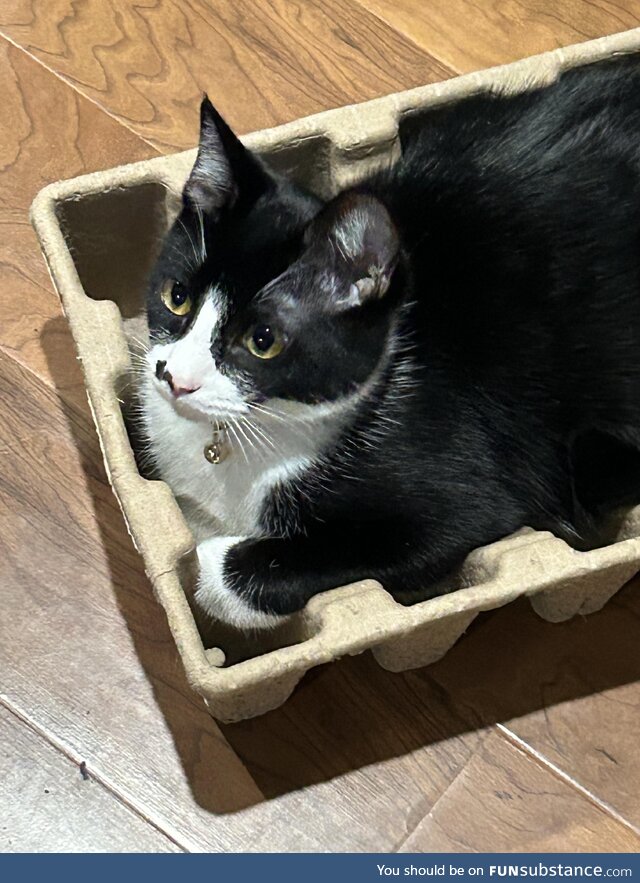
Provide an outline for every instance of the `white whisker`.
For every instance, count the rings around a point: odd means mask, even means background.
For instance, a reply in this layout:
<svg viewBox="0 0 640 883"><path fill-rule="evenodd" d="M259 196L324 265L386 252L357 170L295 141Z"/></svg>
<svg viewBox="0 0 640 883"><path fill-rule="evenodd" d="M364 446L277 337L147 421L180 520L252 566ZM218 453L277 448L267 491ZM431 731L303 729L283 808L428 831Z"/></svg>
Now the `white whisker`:
<svg viewBox="0 0 640 883"><path fill-rule="evenodd" d="M232 434L236 441L240 449L248 466L250 462L244 447L242 443L234 425L234 421L227 421L227 430Z"/></svg>
<svg viewBox="0 0 640 883"><path fill-rule="evenodd" d="M234 426L237 431L247 443L250 450L256 450L256 447L244 430L238 420L234 420Z"/></svg>
<svg viewBox="0 0 640 883"><path fill-rule="evenodd" d="M265 444L268 444L273 452L277 453L277 450L269 438L263 433L257 431L257 427L244 418L241 421L245 429L256 441L256 448L261 456L261 459L265 459L266 455Z"/></svg>
<svg viewBox="0 0 640 883"><path fill-rule="evenodd" d="M293 429L291 424L294 423L298 424L306 430L310 429L308 423L298 416L292 415L282 415L262 404L254 403L249 403L249 408L254 410L268 417L285 424L289 429Z"/></svg>
<svg viewBox="0 0 640 883"><path fill-rule="evenodd" d="M186 234L190 243L196 262L197 267L200 263L200 257L199 255L193 239L186 225L182 219L178 218L178 222L182 227Z"/></svg>
<svg viewBox="0 0 640 883"><path fill-rule="evenodd" d="M196 204L197 215L199 224L201 247L201 262L204 263L206 259L206 246L205 237L204 222L202 210L200 206Z"/></svg>

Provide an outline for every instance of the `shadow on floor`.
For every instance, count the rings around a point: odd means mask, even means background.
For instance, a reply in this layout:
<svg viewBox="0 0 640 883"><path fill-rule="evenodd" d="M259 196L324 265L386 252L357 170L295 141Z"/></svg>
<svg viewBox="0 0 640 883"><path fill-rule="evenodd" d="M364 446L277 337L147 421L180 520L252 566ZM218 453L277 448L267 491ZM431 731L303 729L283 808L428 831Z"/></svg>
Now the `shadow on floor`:
<svg viewBox="0 0 640 883"><path fill-rule="evenodd" d="M578 699L640 679L640 596L637 585L629 584L602 612L562 624L550 624L538 619L524 599L478 618L458 644L440 662L422 670L397 675L383 671L368 653L310 671L286 705L258 719L218 727L209 717L198 697L189 689L162 610L157 603L114 500L109 495L94 493L95 514L109 559L115 595L142 664L169 727L197 803L214 814L237 812L247 806L433 745L446 743L454 753L463 735L498 722L507 723L555 704ZM56 353L49 366L64 402L64 390L80 381L74 348L63 318L49 321L42 341L56 340ZM91 487L107 483L96 437L88 448L87 435L77 430L91 420L88 406L64 405ZM258 789L239 783L237 788L220 774L220 731L243 762ZM61 357L61 337L66 336L69 355Z"/></svg>

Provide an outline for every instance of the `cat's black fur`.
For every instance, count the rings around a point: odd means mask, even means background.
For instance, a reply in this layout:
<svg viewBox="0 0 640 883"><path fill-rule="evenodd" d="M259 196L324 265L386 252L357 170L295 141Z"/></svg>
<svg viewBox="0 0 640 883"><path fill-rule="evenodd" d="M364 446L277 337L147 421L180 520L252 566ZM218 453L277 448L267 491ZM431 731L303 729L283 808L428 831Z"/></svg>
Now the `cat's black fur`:
<svg viewBox="0 0 640 883"><path fill-rule="evenodd" d="M453 570L471 550L526 526L550 530L581 547L593 542L591 511L605 500L607 484L595 444L589 464L601 472L602 496L580 499L578 484L588 486L576 453L582 436L601 437L632 451L640 446L640 64L623 60L565 73L555 85L514 97L478 96L431 112L402 124L402 158L390 171L377 175L325 206L282 184L265 183L255 200L225 210L213 205L207 228L216 243L194 289L222 278L235 298L238 327L230 320L228 340L262 310L288 327L295 344L279 361L254 366L261 395L311 402L337 399L371 377L386 343L393 343L369 393L359 403L340 438L314 469L277 490L261 512L265 536L233 546L225 562L225 576L246 603L279 615L296 611L316 592L363 578L376 578L393 594L409 600ZM358 257L340 255L334 233L354 211L367 218L365 241ZM175 228L158 269L158 277L180 278L172 252L181 229ZM363 275L374 280L361 303L346 309L343 302ZM150 307L152 330L167 329L167 316ZM195 232L195 215L187 192L183 223ZM232 369L246 370L248 353L229 353ZM294 302L284 304L283 295L294 292Z"/></svg>

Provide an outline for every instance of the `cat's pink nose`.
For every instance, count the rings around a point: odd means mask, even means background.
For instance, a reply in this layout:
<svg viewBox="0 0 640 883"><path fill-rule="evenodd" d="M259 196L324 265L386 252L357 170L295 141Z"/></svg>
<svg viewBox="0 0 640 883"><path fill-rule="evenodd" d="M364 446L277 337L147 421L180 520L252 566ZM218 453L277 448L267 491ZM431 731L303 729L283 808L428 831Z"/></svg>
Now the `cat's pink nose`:
<svg viewBox="0 0 640 883"><path fill-rule="evenodd" d="M173 376L165 367L167 361L158 361L156 368L156 376L159 380L166 381L171 391L175 397L180 397L197 391L200 387L182 383Z"/></svg>
<svg viewBox="0 0 640 883"><path fill-rule="evenodd" d="M171 386L171 390L174 396L178 397L187 395L197 391L200 387L181 386L175 383L175 380Z"/></svg>

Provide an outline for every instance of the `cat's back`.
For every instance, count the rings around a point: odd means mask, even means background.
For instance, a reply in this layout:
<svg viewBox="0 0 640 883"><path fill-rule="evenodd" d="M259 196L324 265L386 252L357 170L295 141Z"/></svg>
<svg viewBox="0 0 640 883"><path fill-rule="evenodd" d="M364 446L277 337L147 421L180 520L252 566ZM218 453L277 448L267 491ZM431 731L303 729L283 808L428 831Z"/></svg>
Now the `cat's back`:
<svg viewBox="0 0 640 883"><path fill-rule="evenodd" d="M561 276L567 293L588 290L595 279L612 281L637 272L640 229L640 61L630 57L568 71L550 86L512 96L483 94L407 119L402 132L403 159L372 185L389 203L400 226L420 286L442 285L454 299L483 296L483 290L493 292L484 305L502 310L525 305L528 292L534 301L545 300Z"/></svg>
<svg viewBox="0 0 640 883"><path fill-rule="evenodd" d="M437 169L438 173L473 171L477 177L492 171L526 175L545 168L550 170L572 153L574 161L597 160L622 155L629 160L640 157L640 62L635 56L590 65L566 71L553 84L514 95L491 93L479 95L407 118L400 129L405 162L398 167L399 179L412 178L414 182Z"/></svg>
<svg viewBox="0 0 640 883"><path fill-rule="evenodd" d="M514 96L480 95L425 113L405 123L401 135L404 157L392 171L372 185L386 198L401 229L411 264L424 353L438 351L450 370L515 401L530 396L578 402L583 389L591 387L602 400L618 394L620 370L633 379L640 377L640 192L640 62L630 57L566 72L552 85ZM632 406L640 412L639 390Z"/></svg>

